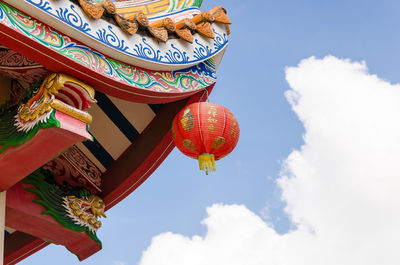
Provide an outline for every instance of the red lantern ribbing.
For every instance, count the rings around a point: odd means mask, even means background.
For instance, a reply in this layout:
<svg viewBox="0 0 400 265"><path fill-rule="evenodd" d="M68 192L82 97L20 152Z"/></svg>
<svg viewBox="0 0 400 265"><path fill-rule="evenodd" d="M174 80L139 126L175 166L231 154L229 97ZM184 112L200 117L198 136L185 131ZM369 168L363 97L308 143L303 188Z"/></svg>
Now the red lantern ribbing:
<svg viewBox="0 0 400 265"><path fill-rule="evenodd" d="M191 104L182 109L175 117L172 126L172 136L175 144L180 151L191 158L198 159L200 169L206 172L216 170L215 161L224 157L230 153L235 147L239 138L240 130L236 119L230 111L225 107L214 104L203 102Z"/></svg>

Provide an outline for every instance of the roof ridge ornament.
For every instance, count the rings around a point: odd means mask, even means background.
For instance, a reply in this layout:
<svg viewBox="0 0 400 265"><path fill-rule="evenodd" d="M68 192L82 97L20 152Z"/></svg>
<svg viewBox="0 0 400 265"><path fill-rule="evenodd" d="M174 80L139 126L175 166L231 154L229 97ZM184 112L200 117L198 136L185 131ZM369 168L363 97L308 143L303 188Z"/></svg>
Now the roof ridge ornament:
<svg viewBox="0 0 400 265"><path fill-rule="evenodd" d="M228 25L232 23L226 13L226 9L221 6L217 6L213 8L208 12L204 11L190 19L185 18L175 23L171 18L167 17L150 24L149 20L145 14L141 12L136 13L133 18L129 19L125 18L116 12L115 4L111 1L107 0L97 3L91 3L90 0L78 0L79 3L84 12L93 19L98 19L104 16L112 17L122 30L131 35L135 34L139 31L144 32L165 43L170 37L180 38L190 43L193 43L193 33L196 32L208 38L214 39L215 35L212 28L211 23L217 22L226 24L229 35L230 32Z"/></svg>

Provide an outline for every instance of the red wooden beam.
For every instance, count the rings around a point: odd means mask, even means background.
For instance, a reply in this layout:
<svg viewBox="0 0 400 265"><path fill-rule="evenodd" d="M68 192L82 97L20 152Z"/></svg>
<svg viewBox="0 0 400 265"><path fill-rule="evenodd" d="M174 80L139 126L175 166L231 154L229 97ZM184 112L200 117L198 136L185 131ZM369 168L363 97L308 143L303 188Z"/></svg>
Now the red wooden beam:
<svg viewBox="0 0 400 265"><path fill-rule="evenodd" d="M22 232L16 231L10 235L5 238L4 259L4 265L12 265L17 263L36 252L49 245L50 243L38 238Z"/></svg>
<svg viewBox="0 0 400 265"><path fill-rule="evenodd" d="M61 153L74 144L90 138L92 137L86 132L86 124L57 111L56 112L56 118L61 122L61 128L55 127L44 129L40 129L36 135L25 143L19 146L10 147L0 154L0 169L4 177L0 178L0 190L6 190L18 182L53 158Z"/></svg>
<svg viewBox="0 0 400 265"><path fill-rule="evenodd" d="M98 251L101 250L101 245L93 240L86 232L77 232L69 229L63 226L52 217L50 215L42 214L45 209L40 205L33 202L40 199L33 193L24 190L32 186L19 182L7 191L6 210L6 226L11 227L17 230L54 243L65 246L70 251L78 256L79 260L84 260Z"/></svg>

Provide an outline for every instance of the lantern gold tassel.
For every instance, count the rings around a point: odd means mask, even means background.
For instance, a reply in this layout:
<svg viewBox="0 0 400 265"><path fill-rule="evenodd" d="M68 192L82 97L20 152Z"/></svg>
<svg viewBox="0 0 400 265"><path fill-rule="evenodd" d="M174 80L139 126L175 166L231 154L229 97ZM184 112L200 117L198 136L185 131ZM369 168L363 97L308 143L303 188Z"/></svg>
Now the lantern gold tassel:
<svg viewBox="0 0 400 265"><path fill-rule="evenodd" d="M203 170L207 173L205 174L208 175L208 171L216 171L215 161L214 156L213 154L205 153L201 153L198 158L200 171L201 170Z"/></svg>

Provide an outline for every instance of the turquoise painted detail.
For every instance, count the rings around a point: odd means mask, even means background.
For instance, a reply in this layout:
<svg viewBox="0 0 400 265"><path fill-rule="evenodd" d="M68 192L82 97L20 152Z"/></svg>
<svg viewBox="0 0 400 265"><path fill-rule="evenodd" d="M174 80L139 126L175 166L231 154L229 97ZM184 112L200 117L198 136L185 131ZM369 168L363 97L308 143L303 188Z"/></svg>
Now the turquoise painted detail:
<svg viewBox="0 0 400 265"><path fill-rule="evenodd" d="M169 65L184 65L198 63L204 61L204 57L198 57L197 50L208 44L206 39L199 39L192 45L193 49L186 50L186 48L178 47L174 41L166 48L160 49L156 47L159 45L152 45L153 51L149 50L149 53L142 53L136 46L147 47L146 38L138 39L133 43L128 43L127 39L122 39L116 33L118 29L111 25L106 26L100 29L93 28L89 20L78 12L79 7L75 4L71 4L67 7L60 7L56 8L52 6L51 1L45 0L22 0L38 8L49 15L78 30L83 34L127 55L137 58L152 62ZM161 13L156 17L161 16L169 15L200 7L203 0L184 0L180 4L178 0L171 0L169 9L165 13ZM211 51L209 54L210 57L216 54L227 45L229 40L225 39L223 45L213 46L209 44ZM169 55L176 53L177 48L180 54L186 53L186 60L171 59Z"/></svg>
<svg viewBox="0 0 400 265"><path fill-rule="evenodd" d="M156 91L171 92L176 93L203 89L216 82L216 78L212 78L208 73L210 71L215 73L216 70L208 66L199 68L207 70L203 72L198 71L198 65L174 72L145 70L140 68L125 64L115 60L108 58L84 45L80 45L72 41L67 37L44 25L15 9L0 1L0 22L20 32L41 44L66 57L82 65L91 70L120 82L144 89ZM170 63L189 62L189 57L185 52L177 51L176 47L171 44L171 48L164 56L159 52L146 43L146 38L143 38L141 44L135 44L137 49L134 51L147 59L156 61L164 59ZM116 35L108 36L107 29L103 29L98 35L104 42L111 43L117 48L123 50L128 50L126 42L116 42ZM87 25L82 22L78 21L79 27L83 27L85 31L89 32ZM64 12L60 12L65 20L73 19ZM205 64L202 61L199 65Z"/></svg>

